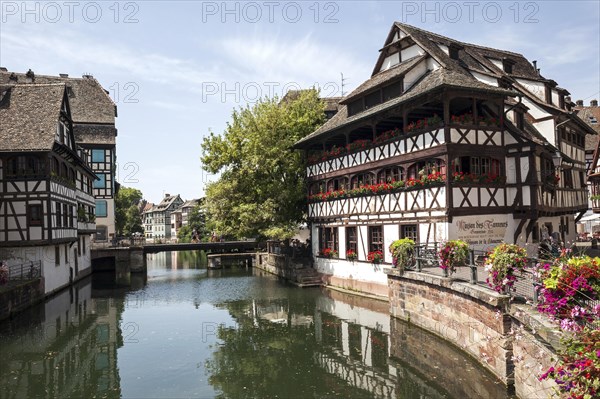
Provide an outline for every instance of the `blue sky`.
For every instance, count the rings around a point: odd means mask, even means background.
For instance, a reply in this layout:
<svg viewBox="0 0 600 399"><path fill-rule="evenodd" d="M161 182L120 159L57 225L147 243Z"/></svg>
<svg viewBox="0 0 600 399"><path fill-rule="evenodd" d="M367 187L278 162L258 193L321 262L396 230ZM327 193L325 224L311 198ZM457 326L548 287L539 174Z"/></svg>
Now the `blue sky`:
<svg viewBox="0 0 600 399"><path fill-rule="evenodd" d="M12 71L25 72L30 68L37 74L56 75L63 72L76 77L90 73L108 90L118 106L117 129L118 179L126 186L139 188L150 202L159 202L164 193L179 193L185 199L202 196L205 182L215 179L201 170L200 143L210 130L219 133L224 130L233 110L266 95L282 96L288 88L320 87L323 95L340 95L340 73L344 73L346 93L369 78L381 47L393 22L397 20L466 42L518 52L530 60L537 60L543 76L553 79L570 92L573 100L583 99L586 104L600 96L600 1L540 1L536 2L498 1L445 2L289 1L226 2L219 1L39 2L1 1L0 42L0 65Z"/></svg>

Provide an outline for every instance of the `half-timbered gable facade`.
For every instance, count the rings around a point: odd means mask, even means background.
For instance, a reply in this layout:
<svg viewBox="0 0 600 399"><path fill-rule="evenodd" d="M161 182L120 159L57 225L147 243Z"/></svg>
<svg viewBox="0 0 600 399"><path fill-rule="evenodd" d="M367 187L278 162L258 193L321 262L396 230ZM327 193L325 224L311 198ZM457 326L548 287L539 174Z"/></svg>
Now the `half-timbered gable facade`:
<svg viewBox="0 0 600 399"><path fill-rule="evenodd" d="M387 248L395 239L407 237L419 242L435 242L460 238L479 248L488 248L502 241L529 244L533 252L541 239L556 232L564 240L572 240L575 234L575 215L587 209L587 194L585 182L585 136L594 132L572 113L565 97L569 93L551 80L543 78L535 66L519 54L464 43L396 22L392 27L376 62L372 76L341 101L339 111L320 128L295 145L307 152L308 217L312 227L313 252L318 269L343 279L375 282L385 286L386 278L380 268L346 262L348 249L356 254L358 262L367 262L370 253L382 250L386 264L392 260ZM336 250L339 260L320 256L326 248Z"/></svg>
<svg viewBox="0 0 600 399"><path fill-rule="evenodd" d="M81 78L69 77L66 73L59 76L36 75L32 72L27 74L9 72L4 68L0 68L0 84L44 84L61 83L66 85L72 111L73 131L77 145L86 153L91 166L98 178L92 184L93 193L96 205L96 233L93 240L101 242L110 240L115 234L115 205L114 201L118 185L116 178L117 167L116 162L116 142L117 130L115 126L115 119L117 115L117 108L107 92L93 76L85 75ZM127 179L133 180L137 171L135 164L124 170Z"/></svg>
<svg viewBox="0 0 600 399"><path fill-rule="evenodd" d="M147 210L143 213L142 218L144 223L145 235L146 239L161 240L170 240L172 237L175 238L172 233L172 219L171 221L172 212L181 206L184 202L179 195L175 195L165 194L165 196L161 202Z"/></svg>
<svg viewBox="0 0 600 399"><path fill-rule="evenodd" d="M600 213L600 166L598 163L598 149L599 145L598 136L588 136L586 139L586 162L588 177L588 185L590 193L590 209L595 213ZM578 99L574 108L578 116L600 135L600 108L598 105L598 100L595 99L590 101L589 106L584 106L583 101ZM597 220L592 215L585 217L589 220ZM584 230L590 232L591 230Z"/></svg>
<svg viewBox="0 0 600 399"><path fill-rule="evenodd" d="M94 215L95 203L92 192L92 183L96 177L85 161L82 150L76 146L69 100L65 84L29 84L0 86L0 251L0 258L10 264L26 264L30 262L40 262L46 293L54 292L91 271L91 256L90 251L91 235L95 232Z"/></svg>

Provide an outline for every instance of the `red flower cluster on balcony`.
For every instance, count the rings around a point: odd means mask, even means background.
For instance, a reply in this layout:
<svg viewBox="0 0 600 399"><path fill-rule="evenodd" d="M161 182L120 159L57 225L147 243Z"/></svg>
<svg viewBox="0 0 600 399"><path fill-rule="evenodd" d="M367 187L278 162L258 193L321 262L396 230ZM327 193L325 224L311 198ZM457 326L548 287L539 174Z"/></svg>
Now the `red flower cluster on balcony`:
<svg viewBox="0 0 600 399"><path fill-rule="evenodd" d="M384 258L383 252L378 250L377 251L373 251L368 253L367 258L368 261L372 263L379 263L383 262Z"/></svg>
<svg viewBox="0 0 600 399"><path fill-rule="evenodd" d="M384 132L376 137L373 143L376 144L380 144L393 139L400 136L401 132L402 131L398 128L394 128L396 129L389 130Z"/></svg>
<svg viewBox="0 0 600 399"><path fill-rule="evenodd" d="M406 127L406 132L410 132L414 131L423 130L432 127L441 126L443 121L436 113L433 117L421 119L415 122L409 123Z"/></svg>
<svg viewBox="0 0 600 399"><path fill-rule="evenodd" d="M446 176L438 172L434 172L428 175L424 175L419 179L411 178L405 181L392 181L388 183L382 183L366 185L362 185L357 188L346 190L335 190L313 194L308 196L308 202L314 202L325 201L334 199L356 197L360 196L387 193L392 192L407 187L424 187L438 183L443 183Z"/></svg>
<svg viewBox="0 0 600 399"><path fill-rule="evenodd" d="M484 183L501 184L505 183L506 177L491 173L479 175L471 173L455 172L452 176L454 182L480 183Z"/></svg>
<svg viewBox="0 0 600 399"><path fill-rule="evenodd" d="M451 115L451 124L470 125L477 125L498 126L499 124L498 118L485 116L480 116L475 118L471 112L460 115Z"/></svg>

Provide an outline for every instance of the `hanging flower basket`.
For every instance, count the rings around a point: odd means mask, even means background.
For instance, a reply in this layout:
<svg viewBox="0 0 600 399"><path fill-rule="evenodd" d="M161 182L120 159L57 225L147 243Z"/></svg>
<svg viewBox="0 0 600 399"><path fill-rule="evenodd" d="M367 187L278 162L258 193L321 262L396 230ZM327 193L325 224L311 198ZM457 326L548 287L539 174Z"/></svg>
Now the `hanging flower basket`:
<svg viewBox="0 0 600 399"><path fill-rule="evenodd" d="M500 293L506 294L512 289L517 278L517 272L522 276L526 263L526 250L518 245L502 243L491 251L485 260L485 268L489 273L489 277L485 280L491 288Z"/></svg>
<svg viewBox="0 0 600 399"><path fill-rule="evenodd" d="M452 240L445 243L438 252L439 262L440 268L447 271L450 274L455 273L457 265L464 264L467 260L469 252L468 244L464 241L460 240Z"/></svg>

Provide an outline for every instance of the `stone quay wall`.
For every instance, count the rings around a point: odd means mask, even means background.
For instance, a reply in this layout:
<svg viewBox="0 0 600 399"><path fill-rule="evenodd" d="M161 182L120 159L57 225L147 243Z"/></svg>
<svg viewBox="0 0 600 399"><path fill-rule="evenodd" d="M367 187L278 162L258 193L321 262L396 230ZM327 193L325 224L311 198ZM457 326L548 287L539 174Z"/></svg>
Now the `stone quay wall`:
<svg viewBox="0 0 600 399"><path fill-rule="evenodd" d="M3 287L0 291L0 321L7 319L16 314L30 307L43 301L45 297L44 292L44 285L43 278L38 278L38 279L16 284L9 287Z"/></svg>
<svg viewBox="0 0 600 399"><path fill-rule="evenodd" d="M509 391L514 390L518 397L530 399L539 398L547 398L552 395L555 384L548 380L541 382L537 379L547 368L554 364L560 336L557 326L553 325L543 316L536 312L529 306L512 304L508 296L499 294L487 288L435 275L408 271L403 273L395 269L387 270L388 277L390 312L392 316L424 329L446 340L471 356L481 365L506 384ZM397 350L397 354L402 354L402 350Z"/></svg>

